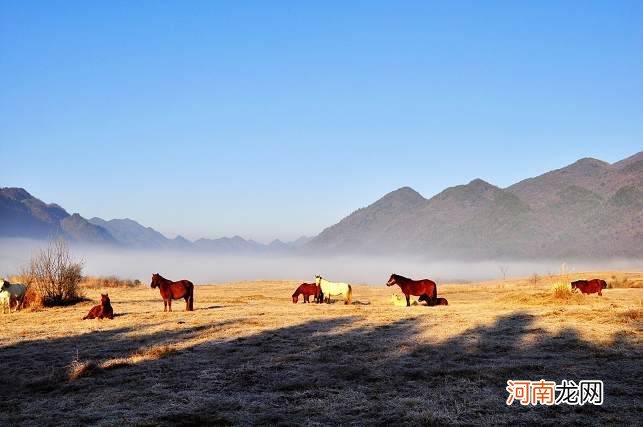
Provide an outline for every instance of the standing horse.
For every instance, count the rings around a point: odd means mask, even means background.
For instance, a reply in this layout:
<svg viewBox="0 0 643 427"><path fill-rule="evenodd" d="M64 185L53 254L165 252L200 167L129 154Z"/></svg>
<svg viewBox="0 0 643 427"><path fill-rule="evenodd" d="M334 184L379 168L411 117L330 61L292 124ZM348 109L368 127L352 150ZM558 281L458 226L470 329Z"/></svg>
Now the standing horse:
<svg viewBox="0 0 643 427"><path fill-rule="evenodd" d="M335 282L331 282L323 278L319 274L316 277L316 285L320 288L320 292L327 297L327 301L329 304L331 300L331 296L343 295L344 299L345 305L351 304L352 292L352 286L346 283Z"/></svg>
<svg viewBox="0 0 643 427"><path fill-rule="evenodd" d="M303 294L304 303L310 303L309 299L311 295L315 297L315 303L321 303L320 296L321 292L319 286L313 283L302 283L296 290L292 295L292 300L295 305L298 301L299 294Z"/></svg>
<svg viewBox="0 0 643 427"><path fill-rule="evenodd" d="M401 288L403 293L405 294L407 307L410 306L410 296L420 296L425 295L428 297L426 300L428 305L435 305L435 302L437 298L437 287L436 283L429 279L413 280L396 274L392 274L389 279L386 285L388 286L392 286L396 284ZM429 298L431 303L429 304Z"/></svg>
<svg viewBox="0 0 643 427"><path fill-rule="evenodd" d="M590 280L579 280L571 282L571 286L572 290L578 289L584 294L598 293L599 296L602 296L602 290L607 288L607 284L604 280L598 279L592 279Z"/></svg>
<svg viewBox="0 0 643 427"><path fill-rule="evenodd" d="M7 292L11 298L17 301L16 307L16 311L22 308L27 288L27 286L22 284L15 283L13 284L5 280L1 280L0 288L0 292ZM11 307L9 303L9 311L11 314Z"/></svg>
<svg viewBox="0 0 643 427"><path fill-rule="evenodd" d="M177 299L184 298L186 302L186 311L193 311L194 293L194 284L188 280L173 281L163 278L160 274L156 273L152 275L151 288L159 288L162 297L164 302L164 311L172 311L171 304L173 299Z"/></svg>

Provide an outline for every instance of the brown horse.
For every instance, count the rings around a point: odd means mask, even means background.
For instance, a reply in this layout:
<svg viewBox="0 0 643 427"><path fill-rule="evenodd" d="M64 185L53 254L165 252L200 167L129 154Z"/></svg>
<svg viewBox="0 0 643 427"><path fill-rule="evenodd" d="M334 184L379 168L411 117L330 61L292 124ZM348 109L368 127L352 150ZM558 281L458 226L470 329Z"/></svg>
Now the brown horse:
<svg viewBox="0 0 643 427"><path fill-rule="evenodd" d="M312 283L302 283L296 290L292 295L292 300L295 305L298 301L299 294L303 294L304 303L309 303L310 295L315 297L314 301L317 303L323 302L323 296L320 297L320 288L316 284Z"/></svg>
<svg viewBox="0 0 643 427"><path fill-rule="evenodd" d="M604 280L598 279L594 279L590 280L578 280L571 283L572 290L577 289L581 291L581 293L585 294L598 293L599 296L602 296L602 289L607 289L607 284Z"/></svg>
<svg viewBox="0 0 643 427"><path fill-rule="evenodd" d="M432 300L430 305L434 305L437 297L437 287L436 283L429 279L415 280L410 279L396 274L392 274L387 282L387 286L392 286L396 284L401 288L406 297L407 307L410 306L410 295L418 296L427 295L427 304L429 303L428 299Z"/></svg>
<svg viewBox="0 0 643 427"><path fill-rule="evenodd" d="M163 278L160 274L156 273L152 275L151 288L159 288L164 302L164 311L172 311L171 304L173 299L177 299L184 298L186 302L186 311L193 311L194 293L194 284L188 280L173 281Z"/></svg>
<svg viewBox="0 0 643 427"><path fill-rule="evenodd" d="M104 318L113 319L114 316L113 311L108 294L101 294L101 303L93 307L89 312L82 320L91 319L96 319L94 318L102 319Z"/></svg>

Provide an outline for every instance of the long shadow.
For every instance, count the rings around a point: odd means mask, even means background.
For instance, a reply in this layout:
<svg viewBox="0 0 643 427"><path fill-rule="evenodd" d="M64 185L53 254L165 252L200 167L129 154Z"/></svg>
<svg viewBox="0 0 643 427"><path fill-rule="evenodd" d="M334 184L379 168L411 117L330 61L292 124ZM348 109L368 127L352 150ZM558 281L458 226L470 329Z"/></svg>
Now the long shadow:
<svg viewBox="0 0 643 427"><path fill-rule="evenodd" d="M616 335L611 346L600 346L584 340L571 328L554 335L534 326L534 317L523 312L501 317L491 326L473 328L437 344L427 344L419 335L434 332L423 325L421 317L402 319L386 325L353 327L356 317L316 320L233 339L202 342L161 358L98 373L72 381L54 377L44 386L29 378L13 383L0 376L0 424L40 424L45 413L53 424L117 423L161 425L192 424L475 424L639 424L643 361L640 343L628 335ZM31 341L0 348L0 366L19 377L52 366L62 370L76 348L83 348L82 359L120 357L145 345L195 338L212 326L199 326L145 335L133 341L130 327L52 340ZM508 379L540 380L601 379L605 382L605 402L603 406L507 406L505 386Z"/></svg>

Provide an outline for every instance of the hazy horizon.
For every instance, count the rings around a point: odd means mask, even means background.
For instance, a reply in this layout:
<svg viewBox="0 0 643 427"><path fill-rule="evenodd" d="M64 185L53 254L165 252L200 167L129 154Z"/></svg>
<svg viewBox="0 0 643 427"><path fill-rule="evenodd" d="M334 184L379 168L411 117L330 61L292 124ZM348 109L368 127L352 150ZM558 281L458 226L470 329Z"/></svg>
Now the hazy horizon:
<svg viewBox="0 0 643 427"><path fill-rule="evenodd" d="M248 280L289 280L314 281L315 275L320 274L332 280L347 281L356 284L383 285L392 272L415 278L428 277L440 283L447 282L491 280L503 278L502 266L507 277L524 277L534 275L560 274L563 263L566 272L618 270L643 271L643 259L580 260L576 259L544 260L490 260L484 261L432 260L406 255L372 256L350 255L305 255L271 254L231 255L196 253L191 251L177 251L122 249L71 244L70 248L73 258L84 261L84 275L105 276L114 275L122 278L135 279L147 284L154 272L176 280L186 278L200 284ZM41 248L46 246L48 242L28 239L0 239L0 278L20 273L19 269Z"/></svg>

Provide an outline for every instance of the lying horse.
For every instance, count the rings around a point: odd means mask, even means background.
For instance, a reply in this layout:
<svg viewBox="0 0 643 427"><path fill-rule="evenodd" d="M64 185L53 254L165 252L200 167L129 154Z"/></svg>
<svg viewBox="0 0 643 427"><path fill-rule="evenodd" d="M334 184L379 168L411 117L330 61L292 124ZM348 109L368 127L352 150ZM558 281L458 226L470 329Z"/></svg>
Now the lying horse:
<svg viewBox="0 0 643 427"><path fill-rule="evenodd" d="M9 294L10 300L13 299L17 301L16 307L16 311L22 308L23 303L27 288L26 285L16 283L12 284L5 280L1 280L0 292L6 292ZM11 314L11 307L9 303L9 311ZM3 311L4 314L4 308Z"/></svg>
<svg viewBox="0 0 643 427"><path fill-rule="evenodd" d="M163 278L160 274L156 273L152 275L151 288L159 288L164 302L164 312L169 310L171 313L171 304L173 299L177 299L184 298L186 302L186 311L193 311L194 293L194 284L188 280L173 281Z"/></svg>
<svg viewBox="0 0 643 427"><path fill-rule="evenodd" d="M602 296L602 289L607 289L607 284L604 280L598 279L593 279L591 280L578 280L571 283L572 290L577 289L581 291L584 294L598 293L599 296Z"/></svg>
<svg viewBox="0 0 643 427"><path fill-rule="evenodd" d="M93 307L89 312L82 320L99 318L98 319L108 318L110 320L114 318L113 308L112 308L108 294L101 294L101 303Z"/></svg>
<svg viewBox="0 0 643 427"><path fill-rule="evenodd" d="M351 304L352 292L352 286L346 283L335 282L331 282L323 278L319 274L316 277L316 285L320 288L320 292L327 298L325 302L330 303L331 301L331 296L343 295L344 299L345 305Z"/></svg>
<svg viewBox="0 0 643 427"><path fill-rule="evenodd" d="M436 298L434 302L430 300L432 299L425 294L424 293L421 297L420 295L419 301L421 302L423 301L427 303L427 306L446 305L444 306L448 305L448 303L447 299L443 298Z"/></svg>
<svg viewBox="0 0 643 427"><path fill-rule="evenodd" d="M386 285L388 286L392 286L396 284L401 288L406 298L407 307L410 306L410 296L421 296L426 295L427 299L431 299L432 303L428 305L435 305L435 301L437 297L437 287L436 283L428 279L418 280L413 280L396 274L392 274L389 279Z"/></svg>
<svg viewBox="0 0 643 427"><path fill-rule="evenodd" d="M315 296L314 300L317 304L323 301L323 295L320 291L320 288L316 284L312 283L302 283L295 291L292 295L292 300L295 305L298 301L299 294L303 294L304 303L309 303L310 296Z"/></svg>
<svg viewBox="0 0 643 427"><path fill-rule="evenodd" d="M404 297L400 295L394 293L391 297L391 301L394 306L403 307L401 306L406 306L406 302ZM418 305L418 301L413 300L410 305ZM420 296L420 302L422 299L421 298Z"/></svg>

